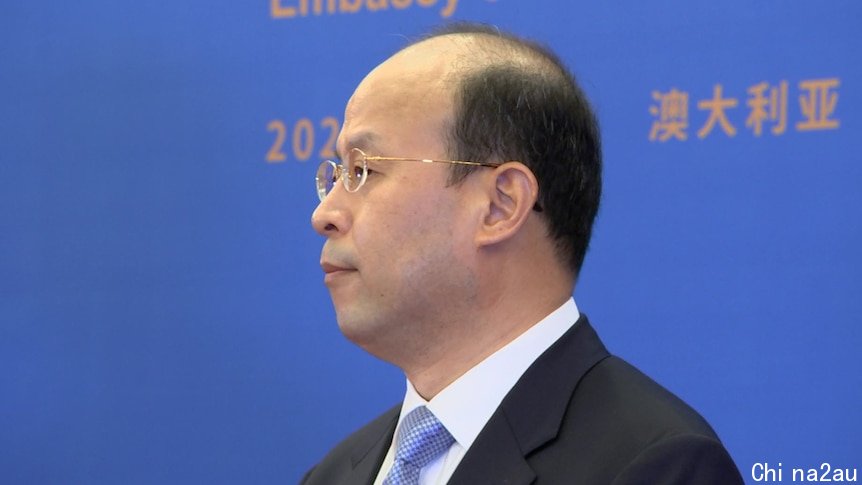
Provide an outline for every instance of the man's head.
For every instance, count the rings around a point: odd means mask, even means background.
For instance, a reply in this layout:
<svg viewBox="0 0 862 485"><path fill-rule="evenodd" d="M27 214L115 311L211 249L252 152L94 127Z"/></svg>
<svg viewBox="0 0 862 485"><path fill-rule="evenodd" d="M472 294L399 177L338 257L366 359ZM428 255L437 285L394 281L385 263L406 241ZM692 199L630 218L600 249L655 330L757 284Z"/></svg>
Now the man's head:
<svg viewBox="0 0 862 485"><path fill-rule="evenodd" d="M453 359L471 359L513 337L503 324L488 330L492 314L509 311L512 321L529 321L533 315L518 315L520 299L533 301L545 294L568 294L585 249L599 197L599 161L597 132L583 97L557 62L534 47L481 29L469 32L442 32L403 49L369 73L349 100L337 146L341 158L357 147L371 157L475 161L496 165L465 170L456 164L369 160L366 184L353 194L337 183L315 211L311 221L318 232L327 237L321 257L341 330L351 339L371 352L404 368L421 368L472 344L473 350Z"/></svg>
<svg viewBox="0 0 862 485"><path fill-rule="evenodd" d="M453 121L448 134L450 156L463 160L519 160L532 170L539 183L538 207L542 210L561 259L576 275L580 270L589 242L601 195L601 154L599 130L596 119L585 96L559 58L546 48L483 25L455 24L431 34L431 38L447 35L471 36L476 42L475 47L461 59L452 82L455 100ZM452 166L453 181L458 182L474 169L468 166Z"/></svg>

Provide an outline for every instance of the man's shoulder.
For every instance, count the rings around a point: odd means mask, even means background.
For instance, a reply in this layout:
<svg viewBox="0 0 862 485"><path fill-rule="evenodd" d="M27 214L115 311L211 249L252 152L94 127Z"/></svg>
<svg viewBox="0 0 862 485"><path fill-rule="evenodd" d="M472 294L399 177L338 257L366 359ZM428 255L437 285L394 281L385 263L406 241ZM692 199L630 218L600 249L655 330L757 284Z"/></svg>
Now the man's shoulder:
<svg viewBox="0 0 862 485"><path fill-rule="evenodd" d="M692 433L716 438L716 434L704 418L688 404L644 373L619 357L611 355L594 366L582 379L578 386L575 397L570 404L570 408L577 410L588 410L593 419L605 419L624 424L644 435L655 433Z"/></svg>
<svg viewBox="0 0 862 485"><path fill-rule="evenodd" d="M594 478L583 482L639 483L638 478L653 477L656 482L681 483L742 483L732 459L711 426L699 413L681 399L633 366L612 354L599 362L582 377L569 404L555 444L548 447L547 454L579 457L578 462L589 465L580 470L578 476Z"/></svg>
<svg viewBox="0 0 862 485"><path fill-rule="evenodd" d="M396 424L401 405L394 406L341 441L330 451L323 458L315 467L308 471L300 482L304 484L325 484L342 483L352 472L356 465L367 460L379 464L391 444L392 432Z"/></svg>
<svg viewBox="0 0 862 485"><path fill-rule="evenodd" d="M591 468L585 474L595 474L595 482L632 483L643 483L646 476L649 483L743 483L737 467L709 423L696 411L681 399L633 366L618 357L610 356L597 364L583 377L569 405L559 438L563 442L571 440L578 444L566 451L601 466Z"/></svg>
<svg viewBox="0 0 862 485"><path fill-rule="evenodd" d="M679 432L701 434L715 439L715 433L706 421L698 413L682 400L632 365L607 350L586 316L582 314L578 322L544 354L536 361L523 380L521 394L540 394L548 399L567 402L567 417L575 416L593 423L614 424L609 429L631 437L647 436L653 433ZM567 419L568 424L577 424L577 420Z"/></svg>
<svg viewBox="0 0 862 485"><path fill-rule="evenodd" d="M511 423L520 443L530 445L525 456L537 475L553 482L579 476L580 483L742 483L739 472L715 432L703 417L681 399L633 366L608 352L584 315L582 319L536 362L505 403L507 423Z"/></svg>

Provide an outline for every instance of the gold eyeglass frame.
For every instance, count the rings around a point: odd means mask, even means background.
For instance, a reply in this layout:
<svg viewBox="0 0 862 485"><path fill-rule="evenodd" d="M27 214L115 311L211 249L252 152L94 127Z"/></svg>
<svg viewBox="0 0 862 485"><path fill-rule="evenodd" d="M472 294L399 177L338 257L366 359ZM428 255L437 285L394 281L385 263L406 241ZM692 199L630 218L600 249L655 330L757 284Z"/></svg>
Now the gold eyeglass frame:
<svg viewBox="0 0 862 485"><path fill-rule="evenodd" d="M318 168L315 179L318 196L321 202L335 186L337 179L341 179L345 189L351 193L357 192L365 183L368 173L367 162L372 161L402 161L428 163L440 163L487 167L494 168L502 165L498 163L449 160L423 159L396 157L368 156L360 148L352 148L347 156L349 161L355 156L355 163L361 161L362 171L358 176L354 173L351 177L350 170L341 163L337 163L331 160L323 160ZM326 176L331 170L332 177ZM356 186L351 188L351 184Z"/></svg>

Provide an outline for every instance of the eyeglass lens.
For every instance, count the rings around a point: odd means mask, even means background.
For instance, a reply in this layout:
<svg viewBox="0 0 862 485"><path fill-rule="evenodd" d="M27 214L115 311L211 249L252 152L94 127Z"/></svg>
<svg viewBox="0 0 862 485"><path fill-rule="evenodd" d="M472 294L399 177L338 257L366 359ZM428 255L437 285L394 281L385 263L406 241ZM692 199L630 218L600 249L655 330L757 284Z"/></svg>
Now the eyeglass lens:
<svg viewBox="0 0 862 485"><path fill-rule="evenodd" d="M324 160L319 166L315 178L318 195L321 201L332 189L338 178L338 166L333 162L329 160Z"/></svg>
<svg viewBox="0 0 862 485"><path fill-rule="evenodd" d="M357 191L364 181L366 174L365 156L363 152L355 148L348 153L344 168L345 172L344 177L345 186L349 192L353 192Z"/></svg>
<svg viewBox="0 0 862 485"><path fill-rule="evenodd" d="M350 192L354 192L358 190L364 182L367 175L364 153L358 149L354 149L349 152L342 166L330 160L323 161L318 168L316 176L316 183L318 195L321 201L332 191L339 178L342 179L346 189Z"/></svg>

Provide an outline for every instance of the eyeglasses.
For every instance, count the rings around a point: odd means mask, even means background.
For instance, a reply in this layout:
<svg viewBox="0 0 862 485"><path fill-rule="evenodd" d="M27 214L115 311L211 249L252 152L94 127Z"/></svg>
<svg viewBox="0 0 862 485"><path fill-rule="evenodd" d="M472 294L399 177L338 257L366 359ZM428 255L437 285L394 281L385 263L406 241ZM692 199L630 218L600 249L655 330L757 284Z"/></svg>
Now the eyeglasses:
<svg viewBox="0 0 862 485"><path fill-rule="evenodd" d="M496 167L501 164L466 161L422 159L373 156L368 156L361 149L353 148L349 152L344 163L340 164L330 160L324 160L318 168L316 176L316 186L318 195L321 202L332 190L340 177L346 190L352 193L358 191L365 183L368 173L367 161L401 161L431 163L441 163L488 167Z"/></svg>

